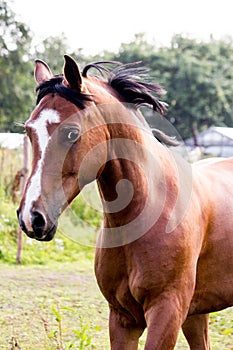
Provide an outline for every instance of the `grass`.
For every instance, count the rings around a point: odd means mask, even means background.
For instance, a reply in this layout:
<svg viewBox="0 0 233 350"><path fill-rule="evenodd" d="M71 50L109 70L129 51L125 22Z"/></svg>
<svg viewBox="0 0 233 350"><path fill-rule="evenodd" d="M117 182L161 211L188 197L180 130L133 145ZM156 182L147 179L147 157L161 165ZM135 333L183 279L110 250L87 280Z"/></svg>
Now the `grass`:
<svg viewBox="0 0 233 350"><path fill-rule="evenodd" d="M0 312L0 350L56 350L73 349L77 350L90 349L109 350L108 321L108 308L107 303L99 291L94 275L93 266L95 237L101 220L101 214L87 207L84 200L80 197L62 218L58 231L53 241L46 243L33 241L24 235L23 244L23 259L21 265L16 265L17 237L18 224L15 212L17 205L11 202L11 185L13 181L13 175L17 169L16 164L10 159L10 155L0 151L0 164L2 172L0 174ZM226 310L212 314L210 322L210 331L212 350L232 350L233 338L233 307ZM181 333L175 350L187 349L187 344ZM140 341L139 350L143 349L145 341L146 332ZM4 170L5 161L10 173Z"/></svg>
<svg viewBox="0 0 233 350"><path fill-rule="evenodd" d="M60 264L47 267L43 266L32 267L26 266L1 266L0 272L1 276L0 291L1 308L0 319L1 334L0 339L1 349L10 349L11 339L16 339L20 347L25 350L39 350L62 349L61 344L67 349L72 345L74 349L81 349L86 341L87 349L97 345L97 348L104 349L97 343L107 340L107 331L105 336L105 330L107 323L107 305L101 296L95 283L94 276L90 268L76 264ZM62 334L62 340L59 338Z"/></svg>
<svg viewBox="0 0 233 350"><path fill-rule="evenodd" d="M24 236L23 263L15 266L16 248L17 244L16 239L17 221L14 217L16 208L7 200L0 209L0 259L1 263L0 268L0 338L1 350L36 350L93 349L109 350L108 323L108 310L107 303L98 289L93 270L93 260L94 256L93 241L87 236L90 246L84 244L85 227L80 225L74 229L72 221L69 216L64 216L61 222L61 227L54 240L48 243L36 242ZM222 312L214 313L211 318L210 327L212 350L222 349L227 350L232 349L233 340L232 317L232 308ZM187 349L187 344L181 334L176 349ZM79 237L71 237L70 233L75 230L82 233ZM145 334L140 341L139 350L143 349Z"/></svg>
<svg viewBox="0 0 233 350"><path fill-rule="evenodd" d="M4 264L0 266L0 326L1 330L0 337L1 350L21 349L25 350L86 349L94 349L109 350L108 329L108 309L107 304L99 291L94 277L92 260L88 263L84 261L73 263L51 263L47 266L16 266ZM214 313L211 318L210 327L212 350L232 349L233 340L232 323L232 308L222 312ZM181 334L176 349L187 349L187 344ZM143 349L145 334L140 343L139 350ZM12 346L12 341L16 341L17 347Z"/></svg>

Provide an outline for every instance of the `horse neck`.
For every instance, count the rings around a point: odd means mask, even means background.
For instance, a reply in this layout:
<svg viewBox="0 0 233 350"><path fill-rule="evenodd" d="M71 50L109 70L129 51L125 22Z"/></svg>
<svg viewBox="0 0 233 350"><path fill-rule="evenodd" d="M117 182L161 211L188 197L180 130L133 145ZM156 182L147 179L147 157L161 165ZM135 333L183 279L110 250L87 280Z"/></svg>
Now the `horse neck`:
<svg viewBox="0 0 233 350"><path fill-rule="evenodd" d="M109 123L108 127L110 136L108 143L108 160L102 173L97 181L102 199L104 209L106 225L110 227L119 226L127 223L138 216L145 206L155 207L156 203L161 199L161 195L157 192L161 191L161 185L163 182L163 175L161 171L165 157L161 152L164 147L158 142L154 138L149 128L144 121L135 118L131 110L126 123Z"/></svg>

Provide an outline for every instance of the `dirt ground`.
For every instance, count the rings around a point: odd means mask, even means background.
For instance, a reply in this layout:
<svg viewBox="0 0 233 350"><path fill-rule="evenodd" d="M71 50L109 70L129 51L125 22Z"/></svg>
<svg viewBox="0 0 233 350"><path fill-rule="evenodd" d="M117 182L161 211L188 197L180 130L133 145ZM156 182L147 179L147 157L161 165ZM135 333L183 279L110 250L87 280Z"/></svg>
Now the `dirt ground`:
<svg viewBox="0 0 233 350"><path fill-rule="evenodd" d="M108 307L97 286L92 266L74 264L60 264L49 266L16 266L0 265L0 350L7 350L19 349L24 350L51 350L60 349L58 339L60 332L66 349L74 343L73 349L90 349L94 347L99 350L109 350L108 329ZM210 327L212 350L226 350L233 349L233 310L229 309L212 316ZM180 336L176 349L187 349L187 342ZM78 345L77 335L84 339L84 346ZM140 342L139 349L143 349L145 335ZM61 319L59 323L57 318Z"/></svg>
<svg viewBox="0 0 233 350"><path fill-rule="evenodd" d="M93 335L93 344L100 341L107 344L108 340L108 334L107 327L108 323L107 316L107 304L101 295L95 281L94 274L89 268L79 269L72 264L49 267L41 266L37 267L13 266L0 266L0 349L12 349L12 339L16 339L22 350L31 349L29 350L56 349L55 341L50 341L49 336L59 330L59 325L56 319L56 312L61 313L62 330L64 343L70 344L75 337L73 332L80 329L80 322L86 324L88 328L88 332ZM98 332L96 329L98 324Z"/></svg>

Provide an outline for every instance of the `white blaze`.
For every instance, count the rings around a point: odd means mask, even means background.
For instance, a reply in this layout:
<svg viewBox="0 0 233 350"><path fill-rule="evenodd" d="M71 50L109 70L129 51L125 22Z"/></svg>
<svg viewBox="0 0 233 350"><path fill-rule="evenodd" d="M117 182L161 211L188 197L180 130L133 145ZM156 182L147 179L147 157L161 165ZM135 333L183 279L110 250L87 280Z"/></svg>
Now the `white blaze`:
<svg viewBox="0 0 233 350"><path fill-rule="evenodd" d="M43 164L47 146L51 137L48 135L47 125L54 123L60 123L60 116L58 112L52 109L45 109L40 113L39 118L29 123L31 128L33 128L37 136L39 149L41 153L40 158L37 163L35 172L31 178L30 183L27 190L25 200L25 204L23 209L22 218L27 228L30 232L32 230L31 223L31 214L30 212L32 207L32 203L38 199L40 195L41 191L41 177Z"/></svg>

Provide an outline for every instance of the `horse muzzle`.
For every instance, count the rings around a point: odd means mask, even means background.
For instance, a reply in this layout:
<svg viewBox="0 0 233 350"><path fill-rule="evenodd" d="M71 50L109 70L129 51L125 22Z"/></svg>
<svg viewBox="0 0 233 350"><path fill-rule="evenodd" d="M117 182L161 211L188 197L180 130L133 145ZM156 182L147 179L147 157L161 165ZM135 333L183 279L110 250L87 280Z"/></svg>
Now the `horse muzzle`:
<svg viewBox="0 0 233 350"><path fill-rule="evenodd" d="M39 241L48 241L52 240L56 232L57 228L57 223L51 223L47 222L46 218L42 212L38 211L33 211L31 214L31 222L30 229L28 228L22 218L21 211L18 209L17 211L18 221L21 228L27 235L29 237L33 239L35 239Z"/></svg>

